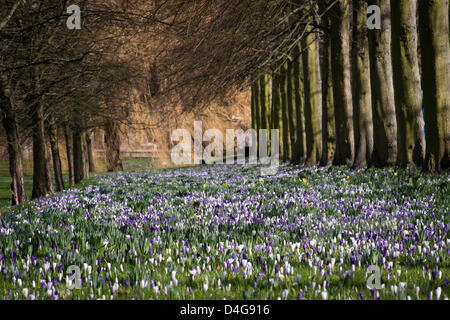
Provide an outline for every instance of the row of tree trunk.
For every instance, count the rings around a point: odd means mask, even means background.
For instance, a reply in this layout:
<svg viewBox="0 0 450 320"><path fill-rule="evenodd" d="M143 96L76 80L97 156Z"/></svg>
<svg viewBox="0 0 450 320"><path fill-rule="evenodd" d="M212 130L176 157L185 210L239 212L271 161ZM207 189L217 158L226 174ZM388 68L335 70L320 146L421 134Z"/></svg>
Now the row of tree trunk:
<svg viewBox="0 0 450 320"><path fill-rule="evenodd" d="M324 31L321 35L311 28L299 46L293 50L291 59L274 69L270 75L263 74L252 83L252 119L254 129L275 128L280 130L280 155L282 159L309 166L316 165L342 165L351 163L355 166L383 166L420 167L436 173L449 168L450 146L450 107L449 103L450 85L448 0L434 1L400 0L384 0L362 1L339 0L321 20ZM367 8L368 4L376 4L381 10L381 29L369 30L367 26Z"/></svg>
<svg viewBox="0 0 450 320"><path fill-rule="evenodd" d="M26 100L32 107L32 116L33 121L32 134L33 156L33 181L32 198L37 198L65 190L65 185L63 177L62 162L60 154L60 136L64 137L66 149L68 172L68 186L73 186L85 179L89 178L89 172L95 172L95 167L91 135L86 129L77 128L70 128L67 123L58 124L50 113L45 120L43 106L36 95L30 95ZM15 109L14 97L5 86L6 81L0 81L0 111L1 121L6 134L8 145L9 165L11 180L12 205L17 205L27 200L24 181L24 174L21 142ZM119 171L123 169L120 157L120 138L118 125L109 120L104 127L107 167L108 171ZM50 144L50 153L47 149Z"/></svg>

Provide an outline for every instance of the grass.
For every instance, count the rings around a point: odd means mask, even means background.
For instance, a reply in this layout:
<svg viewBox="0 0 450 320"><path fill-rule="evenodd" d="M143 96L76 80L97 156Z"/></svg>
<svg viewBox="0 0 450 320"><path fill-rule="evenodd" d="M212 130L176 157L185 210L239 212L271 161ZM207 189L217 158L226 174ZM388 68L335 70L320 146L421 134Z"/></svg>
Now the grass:
<svg viewBox="0 0 450 320"><path fill-rule="evenodd" d="M0 162L0 211L4 210L11 205L11 192L10 188L11 180L9 173L9 166L8 161L2 160ZM139 171L152 168L153 161L148 158L124 158L123 163L124 171ZM24 179L27 197L30 198L32 193L32 186L33 182L32 175L32 161L24 161L23 165L25 174ZM97 169L95 174L105 173L107 172L105 159L99 157L95 162L96 169ZM68 186L68 177L67 168L63 161L63 177L65 185ZM84 181L81 185L84 185L88 182ZM88 180L89 184L92 180Z"/></svg>

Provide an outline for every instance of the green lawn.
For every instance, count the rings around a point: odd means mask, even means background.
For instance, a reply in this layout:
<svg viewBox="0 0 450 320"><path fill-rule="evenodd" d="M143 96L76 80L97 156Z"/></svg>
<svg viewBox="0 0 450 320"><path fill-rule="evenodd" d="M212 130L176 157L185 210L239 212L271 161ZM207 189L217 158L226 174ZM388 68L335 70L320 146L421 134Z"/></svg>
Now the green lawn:
<svg viewBox="0 0 450 320"><path fill-rule="evenodd" d="M8 161L2 160L0 162L0 210L4 209L11 204L11 193L10 188L11 178L10 178ZM123 161L124 171L138 171L152 168L152 161L147 158L124 158ZM31 198L32 188L32 161L24 161L25 184L27 199ZM107 172L105 159L100 158L96 160L96 173L103 173ZM64 181L66 188L68 185L68 179L67 168L63 167L64 177ZM65 165L64 161L62 165Z"/></svg>

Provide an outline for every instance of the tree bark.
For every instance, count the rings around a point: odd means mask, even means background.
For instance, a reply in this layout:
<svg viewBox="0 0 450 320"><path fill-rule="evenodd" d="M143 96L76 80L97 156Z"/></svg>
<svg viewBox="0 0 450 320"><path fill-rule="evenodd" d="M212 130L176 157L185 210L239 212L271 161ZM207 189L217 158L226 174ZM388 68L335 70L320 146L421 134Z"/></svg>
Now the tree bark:
<svg viewBox="0 0 450 320"><path fill-rule="evenodd" d="M398 165L403 167L414 166L422 167L424 162L425 154L424 122L421 107L421 82L419 69L418 56L417 28L416 24L417 14L417 0L391 0L392 16L392 51L394 75L395 98L397 126Z"/></svg>
<svg viewBox="0 0 450 320"><path fill-rule="evenodd" d="M287 61L287 95L288 101L287 99L288 110L289 132L290 154L290 161L294 160L296 141L298 136L297 129L298 131L297 124L297 115L296 98L294 92L295 80L294 65L295 61Z"/></svg>
<svg viewBox="0 0 450 320"><path fill-rule="evenodd" d="M84 162L83 169L83 176L87 178L89 178L89 151L87 145L87 137L88 133L85 131L84 130L82 138L83 140L82 147L82 151L84 155L83 158Z"/></svg>
<svg viewBox="0 0 450 320"><path fill-rule="evenodd" d="M64 125L64 133L66 146L67 162L68 166L69 184L70 186L74 186L75 182L74 181L73 169L72 158L72 153L71 148L72 150L71 141L71 134L68 125Z"/></svg>
<svg viewBox="0 0 450 320"><path fill-rule="evenodd" d="M91 135L92 137L92 132L88 132L86 135L86 141L88 160L88 168L89 172L94 173L95 171L95 160L93 148L92 144L92 140Z"/></svg>
<svg viewBox="0 0 450 320"><path fill-rule="evenodd" d="M251 116L252 128L256 130L257 130L256 110L256 105L255 101L256 97L255 98L256 92L256 86L255 82L252 82L251 87Z"/></svg>
<svg viewBox="0 0 450 320"><path fill-rule="evenodd" d="M293 67L294 71L294 91L296 103L295 104L297 110L296 114L297 128L297 137L296 141L294 159L294 163L298 164L302 164L306 161L307 147L306 139L305 112L305 90L303 72L304 71L303 64L303 57L300 48L300 46L296 46L293 53L294 57L294 63Z"/></svg>
<svg viewBox="0 0 450 320"><path fill-rule="evenodd" d="M356 149L354 165L358 167L364 166L371 164L373 155L373 126L372 111L369 50L366 21L367 19L367 3L359 0L353 0L353 47L352 45L353 81L354 132Z"/></svg>
<svg viewBox="0 0 450 320"><path fill-rule="evenodd" d="M320 122L321 122L320 114L322 98L321 93L321 86L318 82L317 76L320 72L316 55L318 54L317 45L317 40L314 34L310 33L304 42L304 47L306 48L303 52L304 79L305 91L305 121L307 144L307 155L305 163L306 166L312 166L317 165L320 160L321 144Z"/></svg>
<svg viewBox="0 0 450 320"><path fill-rule="evenodd" d="M350 38L350 17L349 0L338 0L331 10L332 19L330 25L332 26L331 37L331 42L332 70L334 87L333 88L335 111L336 139L336 150L334 162L337 165L342 165L354 161L355 145L354 138L352 97L350 64Z"/></svg>
<svg viewBox="0 0 450 320"><path fill-rule="evenodd" d="M261 129L267 129L267 144L268 150L266 151L270 153L270 127L271 105L271 92L270 94L271 86L271 80L269 75L265 74L260 77L260 83L259 81L260 90L261 112Z"/></svg>
<svg viewBox="0 0 450 320"><path fill-rule="evenodd" d="M51 176L48 171L47 162L48 164L47 148L45 140L43 105L36 101L33 107L33 122L34 122L32 138L33 138L33 183L32 198L43 197L49 193L53 193L52 182ZM29 100L33 100L37 98L33 96Z"/></svg>
<svg viewBox="0 0 450 320"><path fill-rule="evenodd" d="M111 121L110 121L104 126L105 132L105 139L107 170L110 172L123 171L123 167L122 162L120 158L120 140L119 129L117 124Z"/></svg>
<svg viewBox="0 0 450 320"><path fill-rule="evenodd" d="M55 192L52 173L51 151L47 142L47 139L45 142L45 161L47 169L46 171L47 175L47 184L48 194L52 194Z"/></svg>
<svg viewBox="0 0 450 320"><path fill-rule="evenodd" d="M288 78L289 80L288 74L287 67L286 63L281 66L281 79L280 83L282 110L282 129L283 127L282 137L284 150L283 155L283 161L289 161L291 158L291 152L290 133L289 118L290 116L288 106Z"/></svg>
<svg viewBox="0 0 450 320"><path fill-rule="evenodd" d="M63 191L65 187L64 184L60 155L59 150L59 142L57 128L50 118L49 129L49 137L50 143L53 162L53 167L55 179L56 186L56 190L59 192Z"/></svg>
<svg viewBox="0 0 450 320"><path fill-rule="evenodd" d="M450 167L450 80L449 25L448 0L430 1L421 0L419 3L419 21L420 39L422 54L422 81L425 122L426 146L425 166L428 171L435 172L440 172Z"/></svg>
<svg viewBox="0 0 450 320"><path fill-rule="evenodd" d="M374 127L374 160L376 165L381 166L388 166L396 164L397 154L397 125L396 120L391 51L391 33L390 10L389 0L371 0L369 4L374 4L379 6L381 10L381 17L382 21L381 30L370 30L369 35L370 65L372 96L372 111Z"/></svg>
<svg viewBox="0 0 450 320"><path fill-rule="evenodd" d="M15 108L10 97L5 96L1 83L0 84L0 108L2 123L6 133L8 146L9 164L9 169L11 177L11 182L10 186L12 194L12 198L11 205L17 205L26 201L26 194L24 180L24 175L22 157L20 141L16 119Z"/></svg>
<svg viewBox="0 0 450 320"><path fill-rule="evenodd" d="M280 83L281 81L280 70L273 71L272 80L272 129L279 129L279 155L282 160L283 156L284 150L283 141L283 128L282 119L281 96Z"/></svg>
<svg viewBox="0 0 450 320"><path fill-rule="evenodd" d="M333 89L332 66L332 59L330 30L330 18L328 15L324 17L323 22L324 26L327 30L324 34L322 50L322 69L321 67L322 75L322 154L321 165L326 166L332 165L336 150L336 141L334 104Z"/></svg>
<svg viewBox="0 0 450 320"><path fill-rule="evenodd" d="M74 183L77 184L83 180L89 178L88 171L84 168L86 168L86 154L85 149L86 151L85 145L86 141L85 136L85 132L81 130L75 130L73 133L73 157L74 179Z"/></svg>

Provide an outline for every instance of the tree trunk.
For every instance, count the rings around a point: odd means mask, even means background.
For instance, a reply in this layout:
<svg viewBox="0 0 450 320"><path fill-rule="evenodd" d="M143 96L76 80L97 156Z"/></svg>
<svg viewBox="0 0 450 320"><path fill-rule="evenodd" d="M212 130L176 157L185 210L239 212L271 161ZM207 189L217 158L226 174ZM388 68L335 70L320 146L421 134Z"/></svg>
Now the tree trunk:
<svg viewBox="0 0 450 320"><path fill-rule="evenodd" d="M354 161L355 145L354 138L352 97L350 63L350 38L349 0L338 0L331 10L332 19L330 24L332 28L331 35L331 52L332 60L333 88L335 111L336 139L336 152L334 161L336 165L342 165Z"/></svg>
<svg viewBox="0 0 450 320"><path fill-rule="evenodd" d="M85 136L85 132L80 130L76 130L73 133L73 153L74 183L77 184L83 180L89 178L87 170L85 170L86 166L86 150L85 145L86 141Z"/></svg>
<svg viewBox="0 0 450 320"><path fill-rule="evenodd" d="M422 54L422 78L423 98L425 120L426 148L425 165L426 169L432 172L440 172L450 167L450 86L449 25L448 0L430 1L421 0L419 3L419 21L420 39Z"/></svg>
<svg viewBox="0 0 450 320"><path fill-rule="evenodd" d="M320 160L321 144L320 122L321 122L320 114L322 98L321 93L321 87L318 82L317 77L320 72L316 57L318 53L317 46L317 40L314 34L310 33L304 42L304 47L306 48L303 52L304 80L305 90L305 121L307 144L307 155L305 163L306 166L312 166L317 165Z"/></svg>
<svg viewBox="0 0 450 320"><path fill-rule="evenodd" d="M332 66L332 61L331 42L330 31L327 30L324 34L323 48L322 53L322 99L322 154L321 165L326 166L330 166L332 163L335 156L336 148L336 143L335 122L333 89ZM330 17L326 16L323 20L324 26L326 29L330 29Z"/></svg>
<svg viewBox="0 0 450 320"><path fill-rule="evenodd" d="M417 25L416 27L417 9L417 0L391 0L392 16L392 51L394 74L395 98L397 126L398 165L403 167L414 166L422 167L424 162L425 154L424 122L421 107L421 83L418 60Z"/></svg>
<svg viewBox="0 0 450 320"><path fill-rule="evenodd" d="M33 139L33 183L32 198L42 197L49 193L53 193L52 187L51 175L49 175L47 163L48 163L47 148L45 140L44 124L43 109L43 105L38 102L34 104L32 114L34 124L32 137ZM31 101L37 98L34 96L29 98Z"/></svg>
<svg viewBox="0 0 450 320"><path fill-rule="evenodd" d="M302 164L306 161L307 147L306 139L305 118L305 92L303 72L304 71L302 54L300 48L300 46L296 46L293 53L294 57L294 63L293 67L294 71L294 91L296 103L295 104L297 110L296 114L297 128L297 137L295 149L294 159L294 163L298 164Z"/></svg>
<svg viewBox="0 0 450 320"><path fill-rule="evenodd" d="M353 78L353 95L354 131L356 150L354 165L358 167L365 166L371 163L373 155L373 126L372 111L369 50L366 21L367 19L367 3L359 0L353 0L353 44L352 48Z"/></svg>
<svg viewBox="0 0 450 320"><path fill-rule="evenodd" d="M72 155L71 148L72 150L71 141L71 134L68 125L65 125L64 129L64 133L66 145L67 162L68 166L69 184L70 186L74 186L75 182L74 181L73 169L72 160L71 153Z"/></svg>
<svg viewBox="0 0 450 320"><path fill-rule="evenodd" d="M0 83L0 109L3 127L4 127L6 134L8 146L9 163L9 167L11 178L11 182L10 186L12 194L12 205L17 205L26 201L26 194L24 180L24 175L21 148L14 106L10 98L4 95L4 91Z"/></svg>
<svg viewBox="0 0 450 320"><path fill-rule="evenodd" d="M271 80L269 75L265 74L260 77L260 83L259 81L260 90L261 112L261 129L267 129L267 144L268 150L266 151L270 153L270 126L271 104L271 92L270 94L271 86Z"/></svg>
<svg viewBox="0 0 450 320"><path fill-rule="evenodd" d="M117 124L111 121L110 121L104 126L105 132L105 150L107 166L107 170L110 172L123 171L122 162L120 158L120 140L119 129Z"/></svg>
<svg viewBox="0 0 450 320"><path fill-rule="evenodd" d="M272 79L272 129L279 129L279 154L280 158L283 158L284 147L283 144L283 138L282 140L283 135L282 130L283 130L282 119L281 96L280 85L281 79L280 72L281 71L277 70L273 72Z"/></svg>
<svg viewBox="0 0 450 320"><path fill-rule="evenodd" d="M49 145L46 140L45 143L45 152L46 160L45 160L47 168L46 172L47 174L47 186L48 192L49 194L53 194L55 191L54 186L52 173L52 169L51 150L49 150Z"/></svg>
<svg viewBox="0 0 450 320"><path fill-rule="evenodd" d="M64 183L62 170L61 161L59 150L59 142L57 128L50 118L49 129L49 137L50 143L53 162L53 167L56 185L56 189L59 193L64 190Z"/></svg>
<svg viewBox="0 0 450 320"><path fill-rule="evenodd" d="M261 103L262 105L261 96L261 90L258 79L256 79L254 83L254 87L255 93L254 91L255 96L254 97L255 111L255 115L256 129L255 127L256 133L256 139L257 140L252 143L256 143L256 150L258 150L259 135L259 131L261 128L261 116L262 108Z"/></svg>
<svg viewBox="0 0 450 320"><path fill-rule="evenodd" d="M372 111L374 127L374 158L375 164L379 166L395 165L397 157L397 125L396 121L392 66L391 55L391 33L390 10L389 0L372 0L369 4L374 4L379 6L381 10L381 17L382 21L381 30L370 30L369 35L371 85L372 91Z"/></svg>
<svg viewBox="0 0 450 320"><path fill-rule="evenodd" d="M92 137L92 132L88 132L86 135L86 141L88 160L88 168L89 172L94 173L95 171L95 160L93 148L92 144L92 140L91 135Z"/></svg>
<svg viewBox="0 0 450 320"><path fill-rule="evenodd" d="M286 63L281 66L281 79L280 84L281 92L282 114L282 125L283 129L282 136L284 150L283 155L283 161L289 161L291 158L291 152L290 133L289 118L290 116L288 108L288 88L287 84L289 79L287 69Z"/></svg>
<svg viewBox="0 0 450 320"><path fill-rule="evenodd" d="M256 92L256 83L254 82L252 82L251 87L251 118L252 128L256 130L257 130L256 110L256 105L255 101L256 97L255 98Z"/></svg>
<svg viewBox="0 0 450 320"><path fill-rule="evenodd" d="M294 65L295 61L288 61L287 66L287 97L289 128L290 128L289 132L290 152L290 161L294 160L296 141L298 136L297 129L297 116L296 97L294 92L295 80Z"/></svg>
<svg viewBox="0 0 450 320"><path fill-rule="evenodd" d="M82 148L83 154L84 154L83 158L84 162L83 169L83 175L88 178L89 178L89 152L87 144L87 137L88 133L85 131L84 131L82 139L83 139Z"/></svg>

